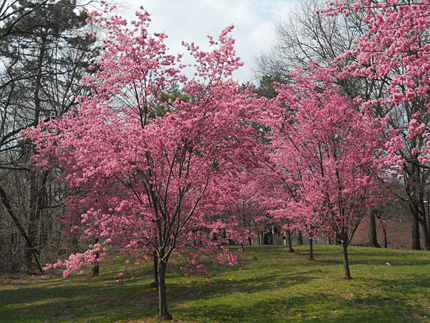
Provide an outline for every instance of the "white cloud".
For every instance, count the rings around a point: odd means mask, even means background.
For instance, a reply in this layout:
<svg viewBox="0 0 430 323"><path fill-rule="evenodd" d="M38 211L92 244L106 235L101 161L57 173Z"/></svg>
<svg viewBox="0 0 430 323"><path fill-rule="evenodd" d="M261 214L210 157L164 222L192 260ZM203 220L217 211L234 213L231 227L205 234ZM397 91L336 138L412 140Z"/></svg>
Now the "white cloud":
<svg viewBox="0 0 430 323"><path fill-rule="evenodd" d="M123 7L130 17L142 5L152 16L151 30L155 32L165 32L169 37L166 43L172 51L184 53L185 49L181 45L181 41L193 42L206 49L208 44L206 36L211 34L215 39L223 29L232 24L236 25L231 35L236 39L236 52L245 64L235 75L240 82L253 81L252 67L255 56L269 49L275 43L275 33L273 25L293 7L294 2L282 0L268 0L264 1L252 0L116 0Z"/></svg>

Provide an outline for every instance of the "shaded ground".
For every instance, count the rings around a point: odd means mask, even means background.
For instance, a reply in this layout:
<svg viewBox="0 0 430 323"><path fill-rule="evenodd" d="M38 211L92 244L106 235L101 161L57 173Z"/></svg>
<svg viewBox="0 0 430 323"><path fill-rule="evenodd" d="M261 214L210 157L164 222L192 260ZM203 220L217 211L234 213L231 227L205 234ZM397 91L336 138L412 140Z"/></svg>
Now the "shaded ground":
<svg viewBox="0 0 430 323"><path fill-rule="evenodd" d="M55 276L51 274L49 275L42 275L14 274L0 274L0 291L21 289L24 286L31 284L35 284L54 278Z"/></svg>
<svg viewBox="0 0 430 323"><path fill-rule="evenodd" d="M307 260L308 246L295 246L296 253L288 253L284 246L248 247L243 255L248 259L235 267L207 268L214 278L209 280L198 277L184 277L177 264L172 263L168 270L167 285L169 309L176 322L305 322L309 321L342 323L347 322L399 322L429 322L430 312L430 282L428 278L429 252L357 247L350 247L351 266L353 281L343 281L342 250L337 246L326 246L316 245L315 250L315 261ZM107 263L102 263L100 278L90 278L90 273L79 276L73 275L65 279L57 272L52 276L1 276L0 309L0 322L153 322L157 307L157 291L149 287L152 277L151 262L124 269L124 275L119 275L120 269L124 264L124 260L113 254Z"/></svg>

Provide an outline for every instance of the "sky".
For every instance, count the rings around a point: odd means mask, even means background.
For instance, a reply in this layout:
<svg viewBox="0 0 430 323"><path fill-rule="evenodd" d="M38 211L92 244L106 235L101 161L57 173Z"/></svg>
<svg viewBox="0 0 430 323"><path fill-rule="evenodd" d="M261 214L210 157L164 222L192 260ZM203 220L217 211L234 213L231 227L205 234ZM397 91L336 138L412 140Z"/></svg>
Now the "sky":
<svg viewBox="0 0 430 323"><path fill-rule="evenodd" d="M231 35L237 40L235 46L237 55L242 59L244 66L234 74L235 79L243 83L248 82L257 83L254 77L253 69L255 57L268 50L275 44L276 35L274 25L298 4L292 0L155 0L115 0L124 16L131 17L141 5L152 15L150 30L154 32L163 32L169 36L166 42L169 48L175 53L187 53L180 42L193 42L203 49L208 49L207 35L211 35L216 39L224 28L233 24L235 27Z"/></svg>

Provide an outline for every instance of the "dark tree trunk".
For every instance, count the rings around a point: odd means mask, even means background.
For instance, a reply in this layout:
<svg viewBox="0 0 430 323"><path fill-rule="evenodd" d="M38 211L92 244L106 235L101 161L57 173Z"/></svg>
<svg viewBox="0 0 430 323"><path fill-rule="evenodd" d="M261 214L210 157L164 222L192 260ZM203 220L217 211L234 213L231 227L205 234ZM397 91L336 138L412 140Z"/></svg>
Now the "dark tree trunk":
<svg viewBox="0 0 430 323"><path fill-rule="evenodd" d="M419 221L421 230L420 233L420 237L422 237L423 245L423 249L426 250L430 250L430 245L428 229L427 222L425 216L424 217L420 222Z"/></svg>
<svg viewBox="0 0 430 323"><path fill-rule="evenodd" d="M31 252L41 274L43 274L43 271L38 258L39 253L36 248L35 249L32 243L19 219L14 212L11 206L9 199L6 194L1 185L0 186L0 200L12 219L15 224L17 227L20 233L24 238L27 244L27 247Z"/></svg>
<svg viewBox="0 0 430 323"><path fill-rule="evenodd" d="M91 277L98 277L99 275L99 268L100 270L99 264L98 257L99 259L99 254L97 251L95 261L93 265ZM96 238L95 243L97 244L99 240L100 239Z"/></svg>
<svg viewBox="0 0 430 323"><path fill-rule="evenodd" d="M92 269L92 272L91 277L98 277L99 275L99 269L100 269L98 260L96 258L96 260ZM98 258L98 253L96 253L96 257Z"/></svg>
<svg viewBox="0 0 430 323"><path fill-rule="evenodd" d="M329 231L327 234L327 243L328 245L332 245L331 233Z"/></svg>
<svg viewBox="0 0 430 323"><path fill-rule="evenodd" d="M264 245L273 245L274 243L274 238L272 232L265 232L264 235Z"/></svg>
<svg viewBox="0 0 430 323"><path fill-rule="evenodd" d="M38 222L39 213L38 206L38 188L36 182L36 173L32 171L29 175L29 206L28 225L27 234L33 248L35 248L37 236ZM33 253L30 247L25 248L25 261L28 272L32 270L33 262Z"/></svg>
<svg viewBox="0 0 430 323"><path fill-rule="evenodd" d="M411 249L414 250L421 250L420 241L419 223L416 217L412 217L412 245Z"/></svg>
<svg viewBox="0 0 430 323"><path fill-rule="evenodd" d="M377 239L376 220L376 210L372 210L370 213L369 218L368 234L368 238L367 245L371 247L381 248L380 247L380 246Z"/></svg>
<svg viewBox="0 0 430 323"><path fill-rule="evenodd" d="M288 228L287 233L287 240L288 244L289 252L294 252L294 248L293 250L292 245L291 232Z"/></svg>
<svg viewBox="0 0 430 323"><path fill-rule="evenodd" d="M153 254L153 264L154 280L155 281L150 284L150 287L157 288L158 286L158 259L157 254L155 251Z"/></svg>
<svg viewBox="0 0 430 323"><path fill-rule="evenodd" d="M299 245L303 245L303 239L302 234L300 230L298 230L297 233L297 241Z"/></svg>
<svg viewBox="0 0 430 323"><path fill-rule="evenodd" d="M384 242L384 248L388 248L388 246L387 233L385 228L383 228Z"/></svg>
<svg viewBox="0 0 430 323"><path fill-rule="evenodd" d="M342 240L340 235L338 234L340 233L336 233L335 236L335 245L342 245Z"/></svg>
<svg viewBox="0 0 430 323"><path fill-rule="evenodd" d="M166 288L165 279L166 269L167 265L166 261L161 258L163 257L159 257L158 260L158 283L159 305L157 319L161 321L163 321L172 320L172 316L168 313L167 306Z"/></svg>
<svg viewBox="0 0 430 323"><path fill-rule="evenodd" d="M38 219L40 217L39 198L39 190L41 189L37 184L36 171L31 171L29 175L29 205L28 228L28 236L33 247L35 247L37 237ZM34 125L37 125L39 121L41 110L42 112L41 101L39 95L41 89L43 61L45 57L46 43L46 36L42 36L41 41L41 46L38 58L37 69L37 76L35 81L34 98ZM31 270L32 266L32 250L26 247L25 252L25 259L28 270ZM32 154L34 153L32 143L29 148Z"/></svg>
<svg viewBox="0 0 430 323"><path fill-rule="evenodd" d="M311 237L309 237L309 260L314 260L313 249L313 238Z"/></svg>
<svg viewBox="0 0 430 323"><path fill-rule="evenodd" d="M344 242L342 246L343 248L343 259L345 274L344 279L348 280L352 279L351 275L350 274L349 262L348 257L347 247L348 247Z"/></svg>
<svg viewBox="0 0 430 323"><path fill-rule="evenodd" d="M426 222L427 230L427 235L429 238L430 240L430 190L427 190L427 210L425 211L424 209L424 221ZM427 213L425 212L427 211ZM427 216L425 215L427 214ZM429 242L430 244L430 241Z"/></svg>

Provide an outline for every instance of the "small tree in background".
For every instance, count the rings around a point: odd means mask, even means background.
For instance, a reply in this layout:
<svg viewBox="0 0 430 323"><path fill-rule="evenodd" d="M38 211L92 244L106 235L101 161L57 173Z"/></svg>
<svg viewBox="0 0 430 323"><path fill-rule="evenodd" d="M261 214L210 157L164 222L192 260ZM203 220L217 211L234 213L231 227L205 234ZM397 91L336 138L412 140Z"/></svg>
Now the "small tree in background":
<svg viewBox="0 0 430 323"><path fill-rule="evenodd" d="M353 236L361 220L369 208L381 199L382 182L377 178L382 176L379 152L384 147L381 137L386 121L377 119L366 109L357 110L359 105L347 97L339 94L339 90L331 81L330 74L334 74L335 69L322 69L314 68L314 73L305 73L299 70L292 74L294 85L278 85L278 96L274 103L267 121L273 130L270 145L273 169L277 175L282 177L283 185L288 188L286 194L277 196L285 203L285 214L291 213L295 220L306 228L312 238L319 229L329 229L340 238L344 256L345 278L351 279L347 250Z"/></svg>

